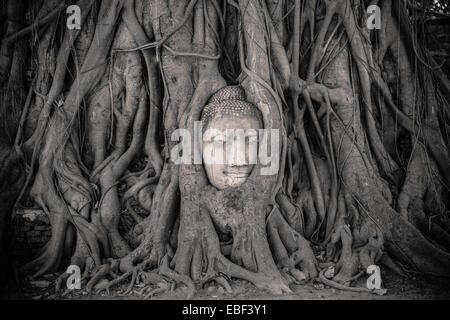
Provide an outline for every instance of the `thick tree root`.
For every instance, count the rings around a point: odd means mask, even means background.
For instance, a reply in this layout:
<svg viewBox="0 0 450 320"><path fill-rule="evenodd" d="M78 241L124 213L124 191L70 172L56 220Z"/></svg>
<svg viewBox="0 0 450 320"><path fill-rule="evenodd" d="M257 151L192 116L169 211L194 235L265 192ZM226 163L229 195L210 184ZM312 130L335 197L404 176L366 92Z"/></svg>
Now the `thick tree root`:
<svg viewBox="0 0 450 320"><path fill-rule="evenodd" d="M352 287L343 285L335 281L327 279L324 275L324 274L326 270L322 270L319 275L319 277L322 283L328 286L339 290L355 292L367 293L379 295L383 296L387 293L387 289L380 289L370 290L366 288Z"/></svg>

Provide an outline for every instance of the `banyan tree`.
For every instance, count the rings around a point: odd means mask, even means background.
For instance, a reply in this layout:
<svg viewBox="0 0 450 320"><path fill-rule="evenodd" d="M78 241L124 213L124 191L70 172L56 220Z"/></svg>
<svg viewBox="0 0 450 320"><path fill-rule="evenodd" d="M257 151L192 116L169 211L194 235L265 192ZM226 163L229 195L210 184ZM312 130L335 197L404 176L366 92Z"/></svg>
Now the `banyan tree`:
<svg viewBox="0 0 450 320"><path fill-rule="evenodd" d="M420 17L431 12L446 15L446 3L441 0L437 9L428 9L434 4L407 0L115 0L41 1L2 0L0 15L0 142L1 230L14 226L15 212L27 198L48 215L53 235L40 254L18 270L21 275L37 277L75 265L82 269L87 290L104 290L124 281L132 289L137 280L153 288L170 280L188 288L190 297L203 283L215 281L229 291L232 279L242 279L274 294L290 293L289 285L319 279L339 289L350 289L353 280L364 275L369 266L381 265L401 274L411 271L438 276L448 275L450 264L449 188L450 184L450 81L426 48ZM216 155L228 145L229 149L244 147L244 165L232 159L223 164L208 164L205 149ZM221 136L225 129L250 131L241 141ZM71 13L65 12L69 5L78 5L80 27L70 25ZM63 272L55 289L63 291L68 274ZM197 134L199 123L205 131L213 129L209 138ZM374 27L369 22L378 13L380 25ZM124 227L125 216L134 218Z"/></svg>

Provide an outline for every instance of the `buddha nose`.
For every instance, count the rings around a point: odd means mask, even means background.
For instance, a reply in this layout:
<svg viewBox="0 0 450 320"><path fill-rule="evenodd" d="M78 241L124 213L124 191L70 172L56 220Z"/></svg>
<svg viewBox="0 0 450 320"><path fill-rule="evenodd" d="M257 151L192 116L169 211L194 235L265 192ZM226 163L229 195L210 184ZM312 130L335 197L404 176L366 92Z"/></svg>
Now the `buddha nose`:
<svg viewBox="0 0 450 320"><path fill-rule="evenodd" d="M234 168L247 166L247 151L248 153L247 147L244 142L238 139L233 139L230 143L229 147L227 151L227 155L228 164Z"/></svg>

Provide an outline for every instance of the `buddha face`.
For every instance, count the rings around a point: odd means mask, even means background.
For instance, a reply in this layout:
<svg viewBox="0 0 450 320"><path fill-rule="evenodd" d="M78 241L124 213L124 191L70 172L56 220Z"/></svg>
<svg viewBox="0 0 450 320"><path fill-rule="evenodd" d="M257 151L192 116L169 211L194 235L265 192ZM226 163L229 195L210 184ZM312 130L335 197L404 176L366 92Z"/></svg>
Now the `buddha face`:
<svg viewBox="0 0 450 320"><path fill-rule="evenodd" d="M261 120L255 116L249 115L235 116L237 115L222 115L211 120L205 129L205 133L203 139L203 161L206 173L211 184L220 190L237 187L243 185L247 180L257 162L258 152L258 132L262 127Z"/></svg>

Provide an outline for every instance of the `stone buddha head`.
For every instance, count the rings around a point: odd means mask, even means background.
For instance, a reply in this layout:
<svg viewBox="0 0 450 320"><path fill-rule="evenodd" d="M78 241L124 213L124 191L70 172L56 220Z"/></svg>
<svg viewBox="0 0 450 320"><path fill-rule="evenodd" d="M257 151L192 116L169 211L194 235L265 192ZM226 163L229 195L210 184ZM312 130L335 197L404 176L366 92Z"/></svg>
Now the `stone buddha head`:
<svg viewBox="0 0 450 320"><path fill-rule="evenodd" d="M204 132L205 132L202 143L203 149L203 164L210 183L219 190L238 187L244 184L252 172L258 157L258 131L263 128L262 115L257 107L246 100L246 96L244 90L238 86L229 86L220 90L211 97L209 104L205 106L202 115L202 123Z"/></svg>

